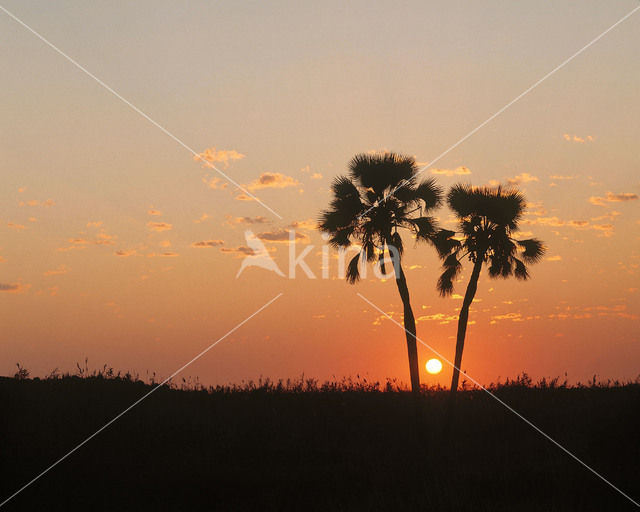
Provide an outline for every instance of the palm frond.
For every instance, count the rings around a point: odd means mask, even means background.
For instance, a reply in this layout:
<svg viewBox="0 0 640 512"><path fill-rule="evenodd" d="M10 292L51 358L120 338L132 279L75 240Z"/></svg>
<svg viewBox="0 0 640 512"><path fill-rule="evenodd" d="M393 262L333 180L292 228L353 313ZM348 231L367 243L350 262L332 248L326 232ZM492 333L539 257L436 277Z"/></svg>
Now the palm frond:
<svg viewBox="0 0 640 512"><path fill-rule="evenodd" d="M518 279L523 280L527 280L530 276L527 268L524 262L516 258L513 258L515 264L514 269L514 276Z"/></svg>
<svg viewBox="0 0 640 512"><path fill-rule="evenodd" d="M406 219L405 223L409 225L414 231L418 240L429 241L435 236L437 235L437 222L435 218L423 216L424 217L410 218Z"/></svg>
<svg viewBox="0 0 640 512"><path fill-rule="evenodd" d="M432 177L420 183L415 189L415 193L414 194L416 198L424 202L425 212L436 208L442 203L443 190Z"/></svg>
<svg viewBox="0 0 640 512"><path fill-rule="evenodd" d="M358 253L357 255L352 258L348 265L346 273L346 279L349 284L355 284L360 278L359 267L359 263L362 258L362 253Z"/></svg>
<svg viewBox="0 0 640 512"><path fill-rule="evenodd" d="M412 157L405 156L394 153L376 153L374 154L359 154L354 157L349 164L350 174L352 178L356 180L365 188L371 188L378 196L382 196L386 190L396 187L405 180L411 180L418 169Z"/></svg>
<svg viewBox="0 0 640 512"><path fill-rule="evenodd" d="M528 263L536 263L541 260L547 250L541 241L537 239L527 239L525 240L516 241L517 244L524 249L521 256L524 261Z"/></svg>
<svg viewBox="0 0 640 512"><path fill-rule="evenodd" d="M451 237L455 236L455 232L450 230L443 229L439 229L431 236L429 240L433 245L438 253L439 257L444 258L452 252L461 249L461 242Z"/></svg>
<svg viewBox="0 0 640 512"><path fill-rule="evenodd" d="M440 276L437 283L437 288L441 296L444 297L448 296L452 294L454 289L454 280L456 276L457 272L454 267L450 267L445 269L443 273Z"/></svg>

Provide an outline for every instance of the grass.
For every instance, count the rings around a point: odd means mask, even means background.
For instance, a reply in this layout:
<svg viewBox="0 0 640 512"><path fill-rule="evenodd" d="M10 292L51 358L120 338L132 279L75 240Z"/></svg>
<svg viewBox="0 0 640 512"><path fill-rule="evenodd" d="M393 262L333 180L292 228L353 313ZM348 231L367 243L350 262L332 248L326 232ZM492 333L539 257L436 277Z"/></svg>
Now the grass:
<svg viewBox="0 0 640 512"><path fill-rule="evenodd" d="M427 387L417 400L394 381L380 383L357 379L321 383L310 378L285 381L261 381L205 388L196 381L181 381L161 388L7 504L6 510L64 509L123 510L437 510L501 511L636 510L628 501L482 391L469 388L460 393L451 433L445 436L446 389ZM0 378L0 442L4 475L0 481L0 502L6 498L151 389L157 378L115 373L110 367L90 372L85 362L75 375L53 373L44 379L30 379L28 371L20 367L14 378ZM517 379L491 385L491 391L629 495L640 500L640 382L593 382L571 386L556 379L533 383L524 373Z"/></svg>

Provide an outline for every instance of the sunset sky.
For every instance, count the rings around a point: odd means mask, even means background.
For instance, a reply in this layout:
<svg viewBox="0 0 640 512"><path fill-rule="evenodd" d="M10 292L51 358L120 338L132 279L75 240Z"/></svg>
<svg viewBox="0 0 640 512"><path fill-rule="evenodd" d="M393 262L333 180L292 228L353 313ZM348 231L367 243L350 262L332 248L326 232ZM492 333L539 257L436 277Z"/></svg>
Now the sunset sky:
<svg viewBox="0 0 640 512"><path fill-rule="evenodd" d="M409 381L404 332L361 299L359 292L400 322L402 307L394 282L369 278L352 287L339 278L336 251L331 251L328 280L322 278L322 239L313 225L330 200L329 186L355 153L391 150L412 156L424 166L637 6L637 2L435 2L209 3L6 0L2 5L196 152L199 159L0 10L0 51L2 63L0 106L0 375L13 375L17 361L39 377L55 369L70 371L87 357L90 365L167 376L281 292L283 296L183 372L207 384L304 375L321 379L348 376ZM525 371L534 377L567 375L571 382L599 378L635 379L640 373L640 96L640 15L639 11L423 172L446 188L457 182L518 185L530 203L520 235L540 237L548 247L544 261L532 267L530 282L491 280L483 273L471 315L462 369L484 384ZM452 360L457 316L468 277L468 264L452 299L437 296L438 259L430 246L416 245L405 232L405 265L419 337ZM305 260L317 278L309 279L299 267L293 280L259 268L246 268L236 280L246 245L246 229L260 236L285 274L288 258L287 228L297 231L296 254L313 245ZM437 376L427 375L423 364L434 354L419 346L423 383L448 385L450 366ZM204 164L208 160L269 207L265 208ZM437 212L443 227L456 226L448 209Z"/></svg>

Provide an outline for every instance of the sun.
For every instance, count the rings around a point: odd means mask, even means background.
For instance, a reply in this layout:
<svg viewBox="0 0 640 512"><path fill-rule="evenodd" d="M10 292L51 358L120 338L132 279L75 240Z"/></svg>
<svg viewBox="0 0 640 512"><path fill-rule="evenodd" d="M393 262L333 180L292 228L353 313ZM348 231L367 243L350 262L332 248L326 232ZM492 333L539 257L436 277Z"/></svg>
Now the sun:
<svg viewBox="0 0 640 512"><path fill-rule="evenodd" d="M428 360L426 364L426 369L429 374L437 374L441 372L442 368L442 364L440 360L434 358L429 360Z"/></svg>

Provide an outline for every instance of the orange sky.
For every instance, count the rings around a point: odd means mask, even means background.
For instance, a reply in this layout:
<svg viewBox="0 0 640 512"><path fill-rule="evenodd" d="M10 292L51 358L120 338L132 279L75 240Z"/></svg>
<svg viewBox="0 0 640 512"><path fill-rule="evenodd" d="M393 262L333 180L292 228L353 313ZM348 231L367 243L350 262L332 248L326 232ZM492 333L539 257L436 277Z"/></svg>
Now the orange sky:
<svg viewBox="0 0 640 512"><path fill-rule="evenodd" d="M634 7L635 3L538 6L464 7L460 4L384 6L362 10L337 4L309 7L227 5L219 8L129 6L126 15L108 4L84 7L70 3L53 13L28 0L5 6L267 205L254 201L7 16L0 14L4 58L0 214L0 375L14 374L16 361L41 376L56 368L73 370L77 361L167 376L280 292L283 296L184 372L208 384L268 377L359 375L407 380L405 333L355 294L361 293L400 322L401 305L394 282L370 278L353 287L339 279L335 252L331 252L327 279L322 279L322 240L313 223L330 199L329 186L356 152L393 150L414 156L425 165ZM635 378L640 372L639 314L640 228L639 202L640 70L637 65L640 15L627 21L424 172L446 188L457 181L512 184L524 190L530 206L521 230L546 241L548 252L527 283L481 278L462 366L483 384L524 371L536 376ZM452 359L459 297L440 299L434 289L440 266L431 248L413 245L406 234L405 266L420 338ZM306 261L317 279L310 279L299 269L294 280L257 268L246 268L237 280L247 228L259 236L285 273L288 259L287 228L297 232L296 254L313 244ZM423 382L447 384L451 373L447 366L439 377L422 374ZM445 207L437 213L446 228L456 225ZM432 354L420 347L421 367ZM467 271L455 291L463 295Z"/></svg>

